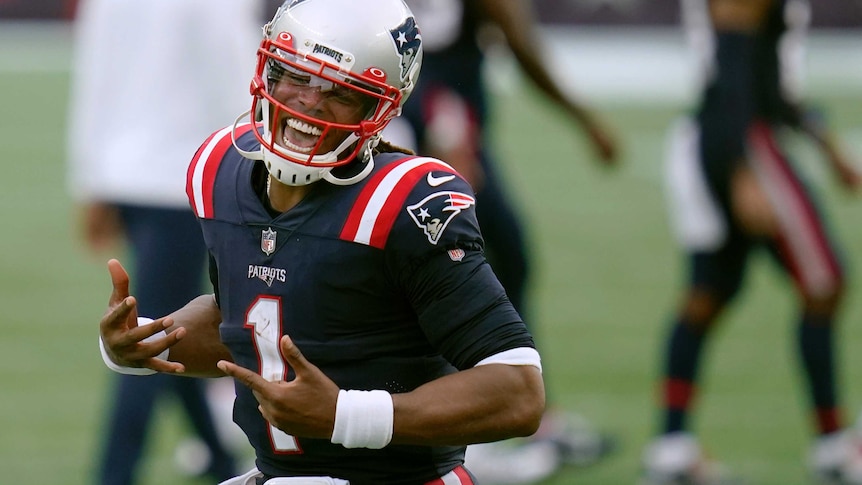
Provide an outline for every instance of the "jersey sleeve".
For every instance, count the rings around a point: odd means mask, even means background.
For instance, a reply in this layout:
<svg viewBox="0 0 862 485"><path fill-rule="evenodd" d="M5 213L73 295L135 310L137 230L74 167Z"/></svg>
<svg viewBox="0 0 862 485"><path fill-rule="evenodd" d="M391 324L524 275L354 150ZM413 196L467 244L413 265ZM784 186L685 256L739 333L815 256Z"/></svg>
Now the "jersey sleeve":
<svg viewBox="0 0 862 485"><path fill-rule="evenodd" d="M476 198L468 183L454 171L434 168L419 178L407 196L393 227L386 246L388 264L395 279L416 311L420 326L431 343L448 361L460 369L469 368L490 355L517 347L534 347L533 340L484 256L484 244L476 215Z"/></svg>
<svg viewBox="0 0 862 485"><path fill-rule="evenodd" d="M213 288L213 292L215 301L217 306L221 307L221 303L219 285L219 281L218 268L216 259L211 251L208 251L208 274L209 280Z"/></svg>

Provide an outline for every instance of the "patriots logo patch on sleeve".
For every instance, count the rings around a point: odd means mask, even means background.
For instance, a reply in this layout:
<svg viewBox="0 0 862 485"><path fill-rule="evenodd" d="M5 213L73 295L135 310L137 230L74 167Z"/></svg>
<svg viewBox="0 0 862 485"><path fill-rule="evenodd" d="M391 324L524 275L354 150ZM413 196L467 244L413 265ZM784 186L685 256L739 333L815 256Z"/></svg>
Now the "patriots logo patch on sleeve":
<svg viewBox="0 0 862 485"><path fill-rule="evenodd" d="M475 204L474 197L460 192L448 191L441 191L430 195L418 203L407 207L407 210L415 224L423 231L431 244L436 245L450 222L462 211Z"/></svg>

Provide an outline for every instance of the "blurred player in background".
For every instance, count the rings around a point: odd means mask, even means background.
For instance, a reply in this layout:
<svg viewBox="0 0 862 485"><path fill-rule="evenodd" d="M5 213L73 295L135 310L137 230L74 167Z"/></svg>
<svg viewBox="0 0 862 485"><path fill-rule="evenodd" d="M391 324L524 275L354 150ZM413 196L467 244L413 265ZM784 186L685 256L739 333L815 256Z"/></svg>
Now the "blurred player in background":
<svg viewBox="0 0 862 485"><path fill-rule="evenodd" d="M816 437L811 448L810 468L816 477L842 484L862 483L862 447L858 436L844 430L836 379L834 337L836 318L845 288L843 264L836 245L801 171L793 164L784 141L794 132L806 134L820 149L840 185L849 190L859 189L860 177L827 127L824 115L800 102L797 79L788 76L799 66L801 45L810 17L809 5L803 0L686 0L683 13L696 47L704 54L704 83L696 111L671 129L667 169L673 221L689 263L688 286L665 343L660 434L645 450L643 479L646 484L685 483L700 484L725 483L732 478L723 467L707 462L687 421L697 389L702 354L722 314L743 287L748 261L755 249L765 249L793 284L798 298L797 340L799 361L806 380Z"/></svg>
<svg viewBox="0 0 862 485"><path fill-rule="evenodd" d="M141 313L156 315L169 314L200 293L205 277L206 250L200 230L185 193L186 167L202 139L248 104L248 76L259 39L263 4L258 0L84 0L79 3L75 27L76 43L68 132L69 188L80 206L80 229L86 245L95 252L115 251L115 243L125 237L134 256L135 292L141 299ZM170 397L178 401L210 455L200 471L216 481L235 475L235 459L218 436L205 395L204 381L163 374L145 377L113 374L116 378L103 431L104 435L96 484L133 485L154 419L157 402Z"/></svg>
<svg viewBox="0 0 862 485"><path fill-rule="evenodd" d="M545 97L567 117L577 138L585 135L601 162L610 165L616 161L618 148L612 133L593 112L563 89L545 63L541 53L545 52L529 2L484 0L407 0L417 17L426 46L422 77L410 101L405 105L403 118L390 125L387 134L396 142L416 149L419 153L447 160L467 178L478 195L477 213L486 243L488 258L515 306L529 323L531 311L528 298L531 260L527 231L503 179L487 125L491 110L484 75L487 44L500 41L508 47L522 70ZM598 433L581 417L564 413L552 407L533 442L514 448L497 444L469 448L468 463L483 483L528 483L552 473L563 463L583 465L596 462L610 450L610 440Z"/></svg>

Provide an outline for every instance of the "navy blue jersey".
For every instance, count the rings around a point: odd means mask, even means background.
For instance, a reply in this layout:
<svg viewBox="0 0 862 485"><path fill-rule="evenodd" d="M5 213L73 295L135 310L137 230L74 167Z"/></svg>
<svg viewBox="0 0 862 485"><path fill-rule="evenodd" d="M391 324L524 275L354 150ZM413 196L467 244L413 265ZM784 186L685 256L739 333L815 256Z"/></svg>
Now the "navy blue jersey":
<svg viewBox="0 0 862 485"><path fill-rule="evenodd" d="M484 258L471 187L440 160L389 153L375 155L373 172L361 182L347 187L317 182L306 198L288 212L273 217L261 198L264 164L244 158L231 144L230 127L215 133L201 148L189 168L188 195L200 221L211 258L216 289L223 320L219 332L237 364L256 371L269 380L291 380L293 376L278 352L280 336L289 334L303 354L343 389L409 391L438 377L472 366L483 358L508 349L533 345L531 337ZM325 440L291 437L269 425L259 413L256 400L246 387L238 384L234 418L256 450L258 469L272 476L327 475L350 480L351 484L421 484L447 473L463 462L464 447L389 446L381 450L348 449ZM248 124L237 129L237 146L253 152L258 144Z"/></svg>

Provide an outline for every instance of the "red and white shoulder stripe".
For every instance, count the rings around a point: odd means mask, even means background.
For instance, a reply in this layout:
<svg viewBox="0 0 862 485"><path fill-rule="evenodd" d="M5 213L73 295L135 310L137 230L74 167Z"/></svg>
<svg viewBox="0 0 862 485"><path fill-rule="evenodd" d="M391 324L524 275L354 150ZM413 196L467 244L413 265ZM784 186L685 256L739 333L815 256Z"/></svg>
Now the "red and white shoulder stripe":
<svg viewBox="0 0 862 485"><path fill-rule="evenodd" d="M340 238L382 249L385 244L392 227L408 195L418 181L432 171L443 171L455 174L455 170L447 164L437 159L424 157L414 157L404 159L389 165L372 176L363 189L350 212L341 233Z"/></svg>
<svg viewBox="0 0 862 485"><path fill-rule="evenodd" d="M201 146L189 165L187 176L186 192L192 209L199 218L212 218L214 213L214 205L213 190L215 178L220 164L228 150L232 145L232 135L233 125L229 125L211 135ZM236 125L236 135L237 139L252 129L252 124L247 122Z"/></svg>

